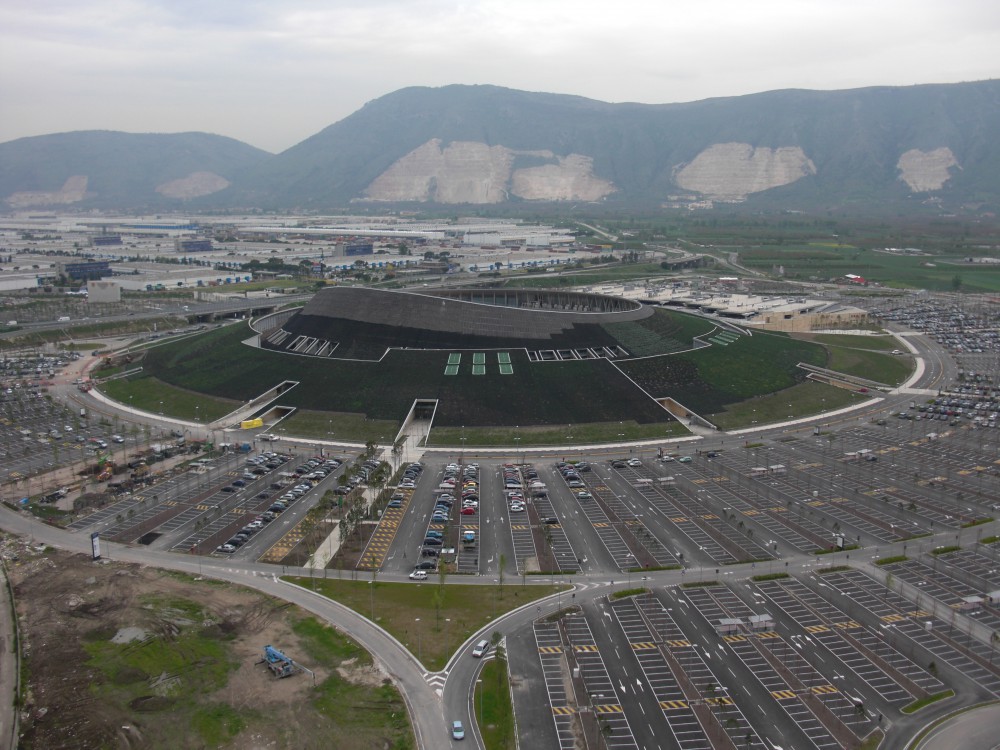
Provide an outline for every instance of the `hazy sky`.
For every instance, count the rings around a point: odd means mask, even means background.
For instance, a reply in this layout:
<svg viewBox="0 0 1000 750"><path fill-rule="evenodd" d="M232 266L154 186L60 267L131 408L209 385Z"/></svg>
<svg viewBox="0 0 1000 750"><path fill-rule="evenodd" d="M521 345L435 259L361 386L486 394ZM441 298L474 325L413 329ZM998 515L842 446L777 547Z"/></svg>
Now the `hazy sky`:
<svg viewBox="0 0 1000 750"><path fill-rule="evenodd" d="M158 132L207 131L233 137L270 151L281 151L356 111L365 102L406 86L486 83L527 90L574 94L607 101L676 102L786 88L838 89L868 86L980 80L1000 76L1000 2L993 0L572 0L0 0L0 142L31 135L89 129Z"/></svg>

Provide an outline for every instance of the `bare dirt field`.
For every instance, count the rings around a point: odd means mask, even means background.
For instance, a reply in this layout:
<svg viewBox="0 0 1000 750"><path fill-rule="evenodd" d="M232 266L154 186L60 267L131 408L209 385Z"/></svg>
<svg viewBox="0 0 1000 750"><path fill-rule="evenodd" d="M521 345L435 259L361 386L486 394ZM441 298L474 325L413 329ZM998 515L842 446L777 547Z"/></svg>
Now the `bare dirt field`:
<svg viewBox="0 0 1000 750"><path fill-rule="evenodd" d="M356 643L286 603L235 586L177 575L160 570L31 547L22 539L4 538L0 552L6 559L14 591L21 630L26 688L21 715L21 748L275 748L406 749L414 745L406 709L396 690ZM262 662L264 646L270 644L316 674L305 671L278 680Z"/></svg>

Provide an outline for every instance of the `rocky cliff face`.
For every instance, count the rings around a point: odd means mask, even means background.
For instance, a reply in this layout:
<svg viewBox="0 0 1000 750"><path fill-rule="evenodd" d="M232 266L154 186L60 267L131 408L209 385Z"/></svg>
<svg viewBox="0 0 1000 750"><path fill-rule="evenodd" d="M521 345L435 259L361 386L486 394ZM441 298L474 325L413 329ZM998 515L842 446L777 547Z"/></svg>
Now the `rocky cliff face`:
<svg viewBox="0 0 1000 750"><path fill-rule="evenodd" d="M211 194L224 189L230 185L230 181L214 173L205 171L193 172L182 178L169 181L160 185L155 188L156 192L166 197L172 198L191 199Z"/></svg>
<svg viewBox="0 0 1000 750"><path fill-rule="evenodd" d="M442 148L441 139L433 139L399 159L373 181L364 193L369 200L488 204L507 201L512 196L525 200L561 201L566 200L598 200L614 191L614 185L593 175L593 159L577 154L559 157L548 151L522 151L476 142L454 142ZM526 156L551 162L540 166L514 169L517 156Z"/></svg>
<svg viewBox="0 0 1000 750"><path fill-rule="evenodd" d="M80 202L86 197L88 178L83 175L75 175L67 179L59 191L24 191L13 193L6 198L6 202L13 208L20 208L34 206L50 206L65 205Z"/></svg>
<svg viewBox="0 0 1000 750"><path fill-rule="evenodd" d="M713 145L699 153L691 162L679 168L675 175L676 185L716 200L733 201L744 201L749 195L792 183L806 176L816 174L816 167L800 147L786 147L773 149L765 147L756 148L746 143L722 143Z"/></svg>
<svg viewBox="0 0 1000 750"><path fill-rule="evenodd" d="M900 174L899 179L906 183L914 192L928 192L942 189L947 181L951 178L951 169L959 166L950 148L942 147L929 151L923 151L916 149L909 150L902 154L897 163Z"/></svg>

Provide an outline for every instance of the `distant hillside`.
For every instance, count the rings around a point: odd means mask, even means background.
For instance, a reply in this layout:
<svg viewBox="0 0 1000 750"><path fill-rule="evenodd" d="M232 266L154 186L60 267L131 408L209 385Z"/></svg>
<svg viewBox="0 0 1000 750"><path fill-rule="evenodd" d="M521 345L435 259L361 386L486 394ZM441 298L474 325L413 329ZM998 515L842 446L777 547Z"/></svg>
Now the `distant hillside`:
<svg viewBox="0 0 1000 750"><path fill-rule="evenodd" d="M80 131L20 139L0 144L0 197L8 207L51 206L71 206L85 208L128 209L167 207L182 205L225 188L249 167L269 157L269 153L230 138L203 133L161 134L133 134L109 131Z"/></svg>
<svg viewBox="0 0 1000 750"><path fill-rule="evenodd" d="M218 138L194 134L168 136L80 133L45 138L121 138L98 159L79 143L61 139L54 150L28 139L0 145L0 197L31 201L28 191L72 196L81 186L64 182L70 177L86 175L88 201L151 195L158 201L187 201L192 208L222 206L327 210L354 205L534 205L554 202L647 208L741 204L750 209L971 212L1000 209L1000 80L973 83L873 88L828 92L789 90L681 104L610 104L577 97L477 86L403 89L370 102L355 113L275 157L223 138L207 142L197 158L179 159L177 143L168 156L151 143L123 139L161 138L164 151L172 139ZM168 198L162 184L187 177L188 183L173 184ZM207 176L189 177L199 171L217 174L231 185ZM126 182L142 191L110 189ZM139 153L146 159L141 169L133 169Z"/></svg>

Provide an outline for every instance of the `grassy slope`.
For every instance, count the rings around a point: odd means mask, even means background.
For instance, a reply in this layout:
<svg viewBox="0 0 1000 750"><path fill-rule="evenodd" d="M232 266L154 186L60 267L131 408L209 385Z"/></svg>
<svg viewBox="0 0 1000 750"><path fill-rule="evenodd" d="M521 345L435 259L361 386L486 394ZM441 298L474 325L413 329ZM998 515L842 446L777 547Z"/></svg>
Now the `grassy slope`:
<svg viewBox="0 0 1000 750"><path fill-rule="evenodd" d="M888 385L896 385L904 381L912 369L912 363L910 359L877 352L845 347L829 347L830 357L828 367L839 372L864 378Z"/></svg>
<svg viewBox="0 0 1000 750"><path fill-rule="evenodd" d="M752 337L743 337L728 346L714 346L675 356L652 358L623 363L623 370L656 397L671 396L697 412L712 413L729 404L792 387L804 379L805 373L795 367L800 361L822 366L826 364L825 351L818 345L794 339L784 334L756 331Z"/></svg>
<svg viewBox="0 0 1000 750"><path fill-rule="evenodd" d="M562 440L574 424L603 424L612 426L591 436L595 441L615 438L624 425L636 425L624 431L632 438L662 436L670 423L661 409L630 382L629 377L654 397L672 396L697 412L716 414L739 402L789 389L802 381L804 373L796 368L798 361L827 366L827 352L818 344L776 333L758 332L726 346L714 346L681 354L620 362L621 371L606 360L530 363L523 351L511 350L514 375L500 375L493 352L487 355L487 375L471 375L471 356L464 357L459 376L444 376L447 352L393 350L380 362L350 362L291 356L248 347L240 343L250 334L244 326L229 326L198 337L157 347L147 355L142 377L110 386L109 392L124 402L132 392L135 405L158 410L160 398L152 385L162 380L173 388L163 405L169 410L176 401L180 416L193 417L196 390L212 397L198 406L202 420L236 402L250 399L284 379L301 382L281 397L281 403L312 413L307 420L311 434L321 437L332 431L342 439L376 438L394 432L416 398L439 400L434 426L458 431L464 426L517 425L523 429L524 444ZM690 346L691 338L715 328L709 320L660 309L643 328L663 339ZM846 350L861 368L871 367L865 356L897 361L874 353ZM495 438L477 434L476 442L493 443ZM581 427L574 428L574 438L586 438Z"/></svg>
<svg viewBox="0 0 1000 750"><path fill-rule="evenodd" d="M382 362L347 362L285 355L246 347L241 343L248 331L235 326L215 331L197 339L156 348L147 357L144 372L176 386L240 400L249 399L284 379L298 380L301 384L282 396L281 403L306 409L361 413L372 419L400 422L416 398L440 399L436 422L443 425L518 423L522 425L579 423L584 403L590 420L609 422L625 418L641 423L666 422L665 413L606 361L577 361L531 364L523 351L510 351L514 375L500 375L491 353L486 375L472 376L470 356L458 376L444 376L447 352L392 350Z"/></svg>

